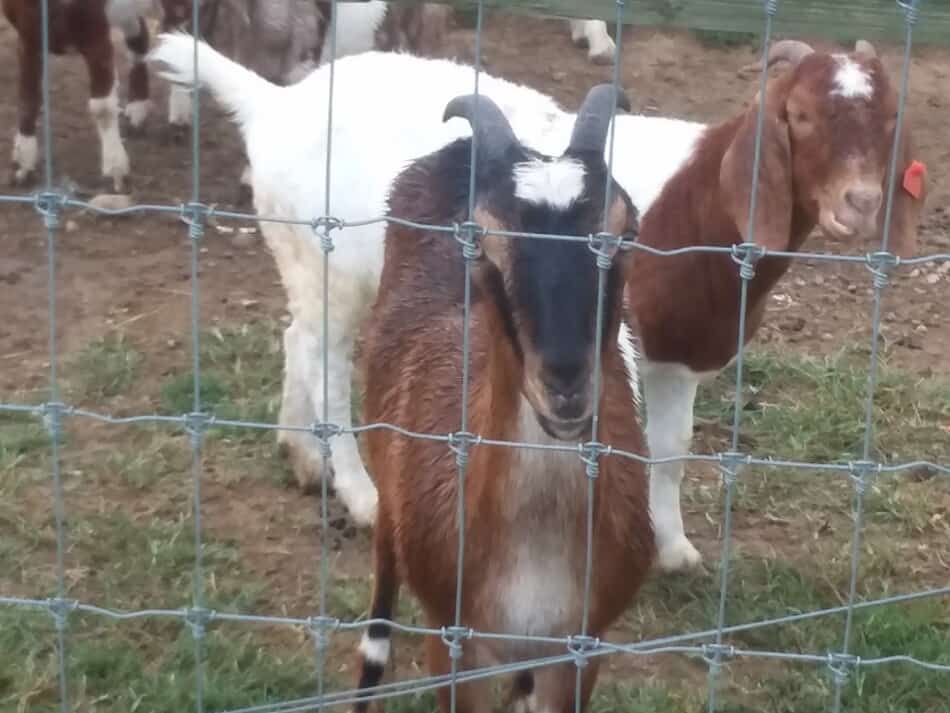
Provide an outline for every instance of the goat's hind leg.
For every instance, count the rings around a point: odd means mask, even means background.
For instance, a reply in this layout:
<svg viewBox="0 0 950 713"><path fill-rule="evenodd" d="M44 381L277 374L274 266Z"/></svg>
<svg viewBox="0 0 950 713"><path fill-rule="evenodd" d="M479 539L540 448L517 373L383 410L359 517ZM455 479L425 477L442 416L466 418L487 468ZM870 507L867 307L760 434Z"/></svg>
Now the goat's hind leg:
<svg viewBox="0 0 950 713"><path fill-rule="evenodd" d="M112 186L116 192L123 192L126 188L130 168L128 156L120 134L120 113L114 59L113 47L107 24L103 18L103 23L107 26L100 32L90 32L89 36L80 47L80 51L86 62L89 76L90 90L89 111L95 123L101 146L101 170L103 177L111 180Z"/></svg>
<svg viewBox="0 0 950 713"><path fill-rule="evenodd" d="M128 99L124 114L128 123L130 135L143 135L145 128L145 123L151 108L149 93L149 77L146 58L149 48L149 33L144 18L137 16L134 22L122 28L131 61L131 67L129 73Z"/></svg>
<svg viewBox="0 0 950 713"><path fill-rule="evenodd" d="M19 74L19 111L17 132L13 141L10 180L11 185L24 186L35 180L39 157L39 147L36 131L36 125L40 109L40 103L42 56L38 36L24 36L20 38L18 50Z"/></svg>
<svg viewBox="0 0 950 713"><path fill-rule="evenodd" d="M313 493L322 467L322 458L313 435L300 429L310 428L317 419L311 398L306 365L308 359L316 358L320 343L295 319L284 331L284 374L279 424L282 428L277 433L278 449L290 462L296 480L303 493Z"/></svg>
<svg viewBox="0 0 950 713"><path fill-rule="evenodd" d="M647 417L646 434L651 459L682 457L689 454L692 435L694 402L700 377L682 365L674 364L652 364L644 359L640 374L644 394ZM685 469L683 460L652 464L651 468L649 497L657 547L657 561L661 570L673 571L700 565L701 555L685 535L680 503L680 488Z"/></svg>

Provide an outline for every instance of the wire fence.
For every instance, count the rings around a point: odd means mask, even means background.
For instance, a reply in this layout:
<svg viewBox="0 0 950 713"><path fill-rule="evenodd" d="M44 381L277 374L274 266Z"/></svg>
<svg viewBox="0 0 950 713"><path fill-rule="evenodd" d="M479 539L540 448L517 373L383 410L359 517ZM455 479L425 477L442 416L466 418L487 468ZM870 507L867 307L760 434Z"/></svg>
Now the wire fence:
<svg viewBox="0 0 950 713"><path fill-rule="evenodd" d="M724 663L738 659L780 660L825 667L833 676L833 694L827 710L837 713L842 709L844 686L858 670L905 663L946 675L950 666L902 655L863 659L853 654L854 615L867 609L950 595L950 586L867 601L858 598L865 495L872 480L879 475L924 467L942 477L950 475L949 466L925 461L886 463L873 460L874 430L873 406L877 380L881 301L891 273L900 266L950 261L950 254L936 254L901 260L889 251L890 223L898 156L897 141L891 153L881 249L864 256L768 251L772 256L867 265L873 288L868 384L861 459L850 462L817 463L753 457L740 451L746 306L749 284L765 251L754 242L756 190L752 190L748 242L728 248L699 246L663 251L607 234L580 236L543 235L497 231L511 239L556 239L588 242L599 267L597 329L599 352L606 276L617 248L670 256L699 252L727 254L734 259L741 281L734 412L729 451L708 455L687 454L657 460L598 442L596 418L590 442L563 446L491 441L468 432L469 332L472 263L477 257L477 239L486 232L473 223L478 129L473 127L468 222L461 225L424 226L389 215L358 221L330 214L331 155L327 151L325 213L306 221L213 209L200 201L200 102L193 86L191 200L183 205L137 205L119 210L106 210L70 196L54 187L49 104L48 49L48 0L41 0L43 23L42 101L43 189L32 195L0 195L0 202L32 205L42 218L46 232L49 315L49 399L40 405L2 403L0 410L40 416L49 434L56 540L56 596L43 599L0 596L0 604L46 611L55 624L61 712L72 711L67 663L69 617L80 612L120 621L156 618L183 622L192 634L196 672L194 696L198 713L205 712L204 675L206 627L213 621L307 627L313 637L318 692L312 697L235 709L228 713L292 713L449 687L455 713L457 685L507 673L565 663L576 665L576 708L580 709L581 672L588 661L611 654L645 656L672 653L700 656L708 665L708 711L719 710L719 679ZM463 345L462 408L459 430L453 433L413 433L396 424L376 423L347 428L329 422L328 345L323 339L323 419L309 427L294 428L271 423L219 419L204 409L201 394L199 295L199 248L207 223L216 216L248 221L279 222L310 227L323 252L324 334L328 334L328 281L335 230L387 221L441 232L458 243L465 258L465 337ZM458 509L460 528L455 620L452 625L436 629L378 620L343 621L328 615L327 596L330 585L328 542L327 481L321 481L319 607L312 617L298 618L215 611L206 607L202 512L202 451L204 434L214 425L310 433L320 444L326 473L334 436L386 429L443 443L457 455L459 485ZM73 407L61 401L57 341L57 238L63 214L73 208L108 215L165 212L179 215L186 225L190 246L192 390L192 411L183 414L116 417ZM195 552L192 606L182 610L119 611L68 599L64 561L67 548L60 448L64 420L81 417L111 424L153 423L182 429L190 436ZM587 623L592 565L591 538L598 465L606 457L633 459L647 465L677 461L712 463L720 469L725 493L717 613L710 629L625 644L611 643L590 637ZM464 487L467 459L472 448L488 445L513 448L538 448L576 453L585 465L587 496L587 552L583 624L576 635L560 638L479 631L466 627L461 616L465 549ZM733 528L732 506L741 469L753 465L845 474L853 483L853 526L848 597L845 605L759 621L729 624L730 565ZM441 637L451 658L451 673L383 684L370 689L327 692L325 682L328 643L331 632L362 630L380 622L408 634ZM837 650L802 653L745 649L724 643L730 634L844 614L846 620ZM479 640L519 641L562 646L562 654L483 668L460 670L460 655L467 642ZM900 136L905 114L913 33L919 17L918 1L896 2L895 22L904 19L904 48L895 136ZM761 90L764 94L767 79L766 64L778 0L762 2L763 32ZM614 86L618 88L625 1L617 0ZM478 95L484 2L478 0L473 91ZM752 185L758 184L764 101L758 111ZM327 138L330 147L334 114L333 83L335 61L331 62ZM333 2L328 38L332 57L336 56L337 0ZM197 0L193 2L192 27L199 28ZM613 135L610 131L609 165L613 166ZM595 364L595 385L601 377L599 361Z"/></svg>

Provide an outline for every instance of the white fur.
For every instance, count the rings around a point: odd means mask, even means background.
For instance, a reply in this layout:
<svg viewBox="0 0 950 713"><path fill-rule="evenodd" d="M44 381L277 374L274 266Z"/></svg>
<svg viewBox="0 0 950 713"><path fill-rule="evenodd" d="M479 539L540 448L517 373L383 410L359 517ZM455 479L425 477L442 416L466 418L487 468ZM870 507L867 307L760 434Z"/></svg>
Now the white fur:
<svg viewBox="0 0 950 713"><path fill-rule="evenodd" d="M515 450L511 478L505 496L507 527L518 544L493 565L500 570L489 575L501 586L496 600L506 605L500 608L496 630L531 635L551 635L571 632L576 626L582 600L582 583L572 574L578 570L571 563L574 558L584 554L571 547L576 538L565 536L565 526L572 521L578 507L584 507L587 481L583 464L577 452L526 448ZM526 399L521 397L518 432L514 440L534 444L566 446L565 442L552 439L540 426L534 411ZM528 519L524 513L530 513L535 517Z"/></svg>
<svg viewBox="0 0 950 713"><path fill-rule="evenodd" d="M188 88L180 85L173 85L170 89L168 107L168 122L173 126L190 126L192 119L192 108L191 95Z"/></svg>
<svg viewBox="0 0 950 713"><path fill-rule="evenodd" d="M655 363L644 360L640 370L646 404L646 436L651 458L660 459L687 456L690 451L693 423L693 407L698 386L707 375L698 374L679 364ZM680 507L680 486L684 472L683 460L654 464L651 469L650 490L650 507L657 546L658 565L662 570L671 571L700 564L701 555L686 537Z"/></svg>
<svg viewBox="0 0 950 713"><path fill-rule="evenodd" d="M151 103L149 100L136 100L128 103L125 109L125 113L130 123L134 127L141 127L144 123L150 111Z"/></svg>
<svg viewBox="0 0 950 713"><path fill-rule="evenodd" d="M639 354L629 327L626 322L622 321L619 328L618 337L618 344L624 364L636 408L639 413L642 400L640 390L639 370L638 366Z"/></svg>
<svg viewBox="0 0 950 713"><path fill-rule="evenodd" d="M382 23L387 9L387 3L379 0L370 0L369 2L355 3L338 3L336 7L337 17L336 50L335 56L338 58L370 50L374 47L375 33ZM331 58L331 35L328 27L319 64L327 63Z"/></svg>
<svg viewBox="0 0 950 713"><path fill-rule="evenodd" d="M368 632L364 632L359 645L358 650L366 660L379 665L384 665L388 662L390 653L391 643L389 639L374 639L369 637Z"/></svg>
<svg viewBox="0 0 950 713"><path fill-rule="evenodd" d="M614 41L610 36L605 22L598 20L569 20L573 42L577 43L586 38L589 48L588 55L591 60L600 63L612 62L616 49Z"/></svg>
<svg viewBox="0 0 950 713"><path fill-rule="evenodd" d="M12 159L15 166L15 177L17 181L22 181L29 175L35 171L38 163L39 151L38 141L36 135L30 136L17 132L15 136L13 144Z"/></svg>
<svg viewBox="0 0 950 713"><path fill-rule="evenodd" d="M839 65L833 80L834 86L830 95L853 99L871 99L873 95L873 86L870 74L851 58L845 55L833 55Z"/></svg>
<svg viewBox="0 0 950 713"><path fill-rule="evenodd" d="M546 204L559 209L567 209L583 193L585 182L585 168L581 162L573 159L560 159L550 160L532 159L532 160L514 165L513 174L515 185L515 194L518 198L536 205Z"/></svg>
<svg viewBox="0 0 950 713"><path fill-rule="evenodd" d="M95 122L101 145L101 171L103 176L112 178L116 191L121 191L129 171L129 159L119 132L119 106L117 88L113 87L111 93L105 97L99 98L93 98L89 100L89 111Z"/></svg>

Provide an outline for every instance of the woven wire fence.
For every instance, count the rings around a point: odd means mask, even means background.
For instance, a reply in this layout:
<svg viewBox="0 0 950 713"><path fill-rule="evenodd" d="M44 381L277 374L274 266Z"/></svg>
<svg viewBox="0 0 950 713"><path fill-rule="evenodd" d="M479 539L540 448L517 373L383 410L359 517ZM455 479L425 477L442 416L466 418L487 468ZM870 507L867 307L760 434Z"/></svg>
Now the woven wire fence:
<svg viewBox="0 0 950 713"><path fill-rule="evenodd" d="M739 451L743 409L734 407L730 450L715 454L656 459L614 449L597 439L600 362L596 361L592 437L588 443L558 446L486 440L468 431L471 271L484 230L473 222L478 128L473 127L468 222L454 225L424 226L387 215L358 221L330 214L331 145L335 62L331 60L328 110L325 213L308 221L215 210L200 201L200 102L193 86L191 201L183 205L137 205L119 210L106 210L73 198L53 187L48 68L48 0L41 0L43 23L42 103L43 188L33 195L0 195L0 202L33 205L46 229L49 314L49 399L40 405L0 403L0 410L40 416L49 434L56 540L56 596L43 599L0 596L0 604L46 611L55 623L60 710L71 711L67 662L69 617L74 613L92 614L113 620L168 619L182 622L192 634L196 672L194 698L197 713L207 710L204 691L205 635L210 622L306 626L313 638L317 687L316 696L235 709L228 713L292 713L449 687L453 713L459 684L524 670L573 662L576 667L575 706L580 710L581 672L589 660L612 654L647 656L670 653L700 656L708 665L708 711L719 709L718 682L724 662L737 659L768 659L825 666L834 680L828 711L842 711L844 686L855 671L900 663L947 674L950 666L901 654L871 659L853 655L854 615L870 608L950 595L950 586L860 602L858 596L865 495L872 480L879 475L924 467L941 476L950 476L950 466L923 461L886 464L872 459L874 436L873 403L877 380L881 303L889 275L897 266L950 261L950 254L936 254L901 260L887 249L899 147L895 141L888 170L885 226L879 250L863 256L768 251L768 255L866 265L873 285L870 355L861 459L850 462L818 463L752 457ZM328 333L328 283L334 230L386 221L437 231L458 242L465 261L465 337L463 342L462 407L458 432L414 434L396 424L373 423L347 429L329 422L327 339L323 351L323 419L304 429L269 423L219 419L205 410L202 402L199 315L199 248L206 224L214 216L250 221L273 221L310 227L323 250L324 334ZM328 615L328 483L322 479L318 610L310 618L295 618L217 611L206 608L202 514L202 450L204 433L212 426L309 432L320 444L326 473L334 436L383 428L444 443L456 456L459 484L457 505L460 524L455 618L452 625L436 629L379 620L344 621ZM70 208L110 215L150 212L178 214L187 227L190 248L192 385L192 411L179 415L144 415L121 418L72 407L61 401L57 361L57 242L62 216ZM192 605L185 609L114 610L67 598L64 560L67 548L60 450L64 420L81 417L111 424L155 423L183 429L190 436L195 552ZM724 493L718 608L711 628L621 645L590 637L587 622L591 587L593 508L600 458L628 458L647 464L676 461L713 463L720 470ZM477 446L550 449L576 453L586 472L587 541L582 624L576 635L560 638L472 630L461 619L465 546L464 485L469 452ZM803 469L845 475L853 485L853 526L848 597L845 605L759 621L730 625L728 615L734 496L741 469L749 465ZM451 673L388 683L361 690L325 691L328 640L331 632L362 630L380 622L407 634L440 637L449 651ZM668 257L698 251L731 255L741 280L734 403L742 399L747 288L765 251L753 242L757 191L751 191L749 242L728 248L697 246L665 252L607 233L585 236L543 235L501 231L496 234L513 239L559 239L588 243L598 268L597 349L601 346L606 275L617 250L647 251ZM724 643L730 634L842 614L846 617L838 649L805 653L745 649ZM563 654L462 671L459 660L467 641L504 640L563 646ZM900 136L904 121L913 34L919 16L918 1L895 2L904 25L904 48L895 136ZM779 0L766 0L762 5L764 35L760 89L765 94L767 56ZM484 1L477 6L473 90L478 95ZM618 87L625 1L617 0L614 87ZM758 182L764 103L760 103L753 166L753 186ZM328 36L332 57L336 56L338 2L334 0ZM192 28L199 28L199 0L193 0ZM610 131L608 166L613 167L613 135Z"/></svg>

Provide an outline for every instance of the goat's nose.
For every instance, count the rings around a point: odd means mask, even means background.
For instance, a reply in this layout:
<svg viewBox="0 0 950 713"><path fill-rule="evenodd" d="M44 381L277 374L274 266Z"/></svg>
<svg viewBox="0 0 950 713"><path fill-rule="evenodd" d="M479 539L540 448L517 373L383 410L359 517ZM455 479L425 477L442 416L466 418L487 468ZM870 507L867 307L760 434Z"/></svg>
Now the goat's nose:
<svg viewBox="0 0 950 713"><path fill-rule="evenodd" d="M557 416L566 419L572 419L582 416L585 408L585 376L582 369L553 370L547 374L545 380L549 393L551 405Z"/></svg>
<svg viewBox="0 0 950 713"><path fill-rule="evenodd" d="M879 187L873 186L871 187L865 187L849 189L845 196L848 203L855 209L864 215L869 215L877 211L881 204L882 200L882 191Z"/></svg>

